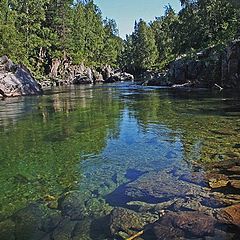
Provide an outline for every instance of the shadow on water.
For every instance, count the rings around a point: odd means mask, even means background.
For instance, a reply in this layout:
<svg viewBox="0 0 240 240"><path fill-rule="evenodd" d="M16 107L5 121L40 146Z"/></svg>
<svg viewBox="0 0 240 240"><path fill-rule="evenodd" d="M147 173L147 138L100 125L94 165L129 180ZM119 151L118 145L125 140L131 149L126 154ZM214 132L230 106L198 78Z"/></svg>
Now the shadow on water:
<svg viewBox="0 0 240 240"><path fill-rule="evenodd" d="M131 201L132 199L132 198L125 195L124 192L125 194L126 185L129 183L133 182L139 178L141 176L146 173L135 169L127 169L125 176L127 182L119 186L113 191L105 196L106 202L110 204L112 206L117 206L122 207L126 206L126 203ZM112 181L117 184L117 174L114 174L112 178Z"/></svg>

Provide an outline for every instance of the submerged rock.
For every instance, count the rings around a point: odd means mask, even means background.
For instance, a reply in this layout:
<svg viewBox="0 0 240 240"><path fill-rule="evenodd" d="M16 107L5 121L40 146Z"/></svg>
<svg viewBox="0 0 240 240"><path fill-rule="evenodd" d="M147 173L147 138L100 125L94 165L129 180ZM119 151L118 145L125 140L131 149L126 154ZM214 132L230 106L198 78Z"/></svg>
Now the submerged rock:
<svg viewBox="0 0 240 240"><path fill-rule="evenodd" d="M229 182L229 178L225 175L223 174L219 174L215 173L217 174L207 174L207 177L209 182L209 186L214 189L217 188L219 188L227 186Z"/></svg>
<svg viewBox="0 0 240 240"><path fill-rule="evenodd" d="M235 225L240 228L240 204L236 204L238 205L233 205L222 209L218 212L217 216L218 220L224 223L231 224Z"/></svg>
<svg viewBox="0 0 240 240"><path fill-rule="evenodd" d="M88 240L92 239L97 240L108 239L110 238L106 238L110 235L109 225L108 227L109 221L109 216L104 216L106 217L97 218L91 219L93 218L86 218L82 220L77 222L72 233L72 237L71 240Z"/></svg>
<svg viewBox="0 0 240 240"><path fill-rule="evenodd" d="M137 180L133 182L126 185L125 194L130 197L134 199L139 199L148 201L159 202L165 199L177 197L185 197L192 194L192 191L197 190L197 187L191 185L183 181L181 181L174 177L170 174L164 171L158 172L150 172L144 175Z"/></svg>
<svg viewBox="0 0 240 240"><path fill-rule="evenodd" d="M65 216L69 216L72 220L80 220L84 218L84 217L88 215L84 200L82 193L78 191L70 191L63 195L59 200L59 207L62 212Z"/></svg>
<svg viewBox="0 0 240 240"><path fill-rule="evenodd" d="M197 237L202 237L215 234L214 232L216 221L211 217L202 213L198 212L169 212L163 216L160 220L155 223L153 229L157 239L177 239L184 236Z"/></svg>
<svg viewBox="0 0 240 240"><path fill-rule="evenodd" d="M240 180L230 180L230 184L233 188L238 189L240 189Z"/></svg>
<svg viewBox="0 0 240 240"><path fill-rule="evenodd" d="M61 219L61 214L59 211L50 209L46 206L42 204L36 203L32 204L31 204L25 208L20 210L15 214L12 217L12 219L15 224L15 236L16 234L18 240L37 240L42 238L57 227Z"/></svg>
<svg viewBox="0 0 240 240"><path fill-rule="evenodd" d="M0 58L0 94L4 97L10 97L28 95L37 95L42 93L42 90L39 84L35 80L28 69L25 67L26 66L13 64L12 61L5 56L4 56Z"/></svg>
<svg viewBox="0 0 240 240"><path fill-rule="evenodd" d="M87 217L97 218L100 217L105 216L109 214L113 208L108 204L106 203L104 199L91 196L88 196L88 193L75 190L74 191L70 191L66 193L60 197L58 202L58 206L64 216L68 216L72 220L81 220Z"/></svg>
<svg viewBox="0 0 240 240"><path fill-rule="evenodd" d="M14 234L15 228L15 224L12 220L8 219L2 222L0 222L0 239L3 240L15 240L15 236Z"/></svg>
<svg viewBox="0 0 240 240"><path fill-rule="evenodd" d="M184 232L180 229L173 228L172 226L167 226L163 225L158 222L156 222L153 227L153 230L155 237L156 240L160 240L167 239L176 240L183 239L184 235Z"/></svg>
<svg viewBox="0 0 240 240"><path fill-rule="evenodd" d="M68 218L63 219L54 231L52 232L51 237L52 240L70 240L72 237L74 229L77 223L76 221L70 221L70 219Z"/></svg>
<svg viewBox="0 0 240 240"><path fill-rule="evenodd" d="M158 216L157 215L147 214L143 214L124 208L116 208L111 212L110 217L110 223L109 225L111 234L114 235L118 235L119 232L124 232L128 235L132 235L139 231L143 229L145 225L155 222L158 218Z"/></svg>
<svg viewBox="0 0 240 240"><path fill-rule="evenodd" d="M230 173L233 174L240 174L240 166L235 165L230 167L226 170Z"/></svg>

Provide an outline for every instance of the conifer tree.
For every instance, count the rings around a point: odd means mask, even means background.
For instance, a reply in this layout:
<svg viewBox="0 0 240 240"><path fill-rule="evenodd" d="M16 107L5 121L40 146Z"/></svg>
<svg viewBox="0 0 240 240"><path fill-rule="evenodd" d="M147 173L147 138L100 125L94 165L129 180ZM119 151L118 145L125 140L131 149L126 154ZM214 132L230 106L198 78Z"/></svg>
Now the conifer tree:
<svg viewBox="0 0 240 240"><path fill-rule="evenodd" d="M156 47L154 35L151 28L141 19L140 20L136 25L135 23L135 30L133 34L133 40L134 50L133 48L134 54L134 62L135 68L139 71L143 71L149 69L151 69L155 64L155 60L156 62L158 52L157 51L157 47Z"/></svg>

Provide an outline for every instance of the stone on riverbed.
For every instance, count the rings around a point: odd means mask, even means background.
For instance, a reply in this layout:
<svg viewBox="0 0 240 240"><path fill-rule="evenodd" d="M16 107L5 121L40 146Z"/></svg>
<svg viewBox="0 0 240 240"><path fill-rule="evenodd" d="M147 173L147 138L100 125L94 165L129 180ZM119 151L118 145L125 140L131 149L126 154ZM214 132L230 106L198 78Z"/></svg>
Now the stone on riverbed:
<svg viewBox="0 0 240 240"><path fill-rule="evenodd" d="M61 219L61 214L59 211L50 209L45 205L37 203L33 203L35 204L31 204L25 208L20 210L15 214L12 217L12 219L15 224L15 237L16 235L18 240L37 240L42 238L49 233L55 229L59 223Z"/></svg>
<svg viewBox="0 0 240 240"><path fill-rule="evenodd" d="M165 171L161 171L159 172L150 172L142 176L137 180L133 182L126 185L125 194L130 197L137 200L145 200L148 202L160 202L163 200L176 197L182 197L184 198L189 195L192 195L194 191L199 191L200 187L193 184L190 184L186 182L179 180L170 174Z"/></svg>
<svg viewBox="0 0 240 240"><path fill-rule="evenodd" d="M59 198L59 208L62 212L64 216L68 216L73 220L81 220L85 218L86 217L91 217L95 218L104 216L110 213L112 209L112 207L107 204L106 204L105 200L101 198L97 198L89 197L89 193L75 190L74 191L70 191L66 193Z"/></svg>
<svg viewBox="0 0 240 240"><path fill-rule="evenodd" d="M56 240L70 240L72 238L72 234L77 223L76 221L72 221L68 218L64 218L66 219L63 219L54 231L53 231L51 235L51 239Z"/></svg>
<svg viewBox="0 0 240 240"><path fill-rule="evenodd" d="M236 166L231 166L231 167L227 169L228 172L234 174L240 174L240 166L234 165Z"/></svg>
<svg viewBox="0 0 240 240"><path fill-rule="evenodd" d="M186 236L202 237L212 235L214 234L214 232L216 221L211 217L202 213L198 212L169 212L164 215L160 220L155 223L153 228L157 239L178 239L181 237Z"/></svg>
<svg viewBox="0 0 240 240"><path fill-rule="evenodd" d="M146 224L152 223L158 220L158 216L146 213L145 214L139 213L136 212L125 208L116 208L111 212L110 217L110 223L109 225L111 234L114 235L119 235L119 231L122 236L123 232L127 235L133 235L143 229Z"/></svg>
<svg viewBox="0 0 240 240"><path fill-rule="evenodd" d="M15 228L15 224L12 220L8 219L2 222L0 222L0 239L3 240L15 240L15 236L14 234Z"/></svg>
<svg viewBox="0 0 240 240"><path fill-rule="evenodd" d="M240 189L240 180L230 180L230 184L233 188L238 189Z"/></svg>
<svg viewBox="0 0 240 240"><path fill-rule="evenodd" d="M231 224L235 225L240 228L240 204L236 204L222 209L218 212L217 216L218 220L224 223Z"/></svg>
<svg viewBox="0 0 240 240"><path fill-rule="evenodd" d="M62 212L65 216L69 216L72 220L80 220L84 218L84 217L88 215L84 200L82 193L78 191L70 191L63 195L59 200L59 207Z"/></svg>
<svg viewBox="0 0 240 240"><path fill-rule="evenodd" d="M226 187L227 186L229 182L229 178L226 175L222 174L214 173L216 174L212 173L211 174L207 174L206 177L207 177L209 182L209 186L213 189L224 187Z"/></svg>

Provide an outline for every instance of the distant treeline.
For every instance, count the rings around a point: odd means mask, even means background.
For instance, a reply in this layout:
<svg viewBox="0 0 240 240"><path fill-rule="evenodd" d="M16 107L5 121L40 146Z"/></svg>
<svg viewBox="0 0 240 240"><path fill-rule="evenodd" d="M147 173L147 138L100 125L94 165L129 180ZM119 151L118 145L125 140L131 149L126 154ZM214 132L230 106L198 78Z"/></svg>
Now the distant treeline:
<svg viewBox="0 0 240 240"><path fill-rule="evenodd" d="M158 17L148 24L142 20L135 22L134 32L123 41L119 36L115 21L111 19L103 19L100 10L91 0L0 0L0 55L8 55L13 61L20 62L26 65L37 75L45 75L49 73L53 59L65 60L75 64L83 63L88 66L99 67L107 64L116 67L122 67L132 72L140 72L150 69L164 69L171 61L184 54L191 54L211 46L221 46L238 36L238 30L240 26L240 8L239 0L181 0L182 8L180 12L176 14L170 5L166 7L164 16Z"/></svg>
<svg viewBox="0 0 240 240"><path fill-rule="evenodd" d="M134 31L131 35L127 36L124 46L124 51L122 57L123 63L131 72L140 72L149 69L163 69L172 61L184 54L193 55L198 51L214 46L220 49L228 42L238 36L240 27L240 4L239 0L181 0L182 8L180 12L176 14L170 5L166 7L164 16L158 17L153 21L148 24L141 20L135 23Z"/></svg>

